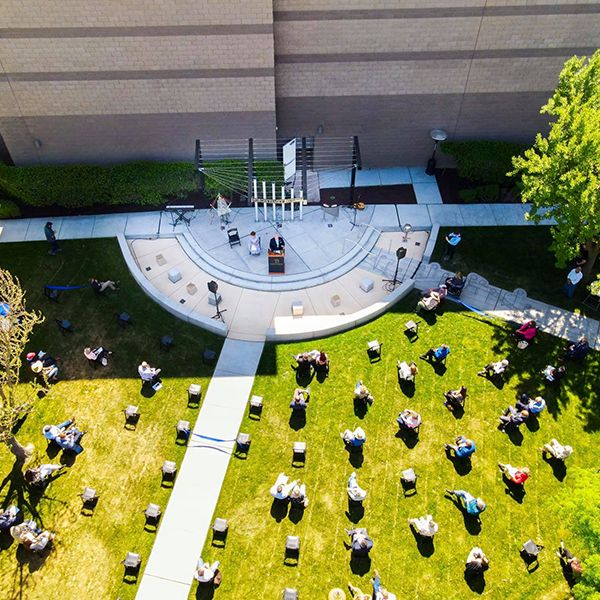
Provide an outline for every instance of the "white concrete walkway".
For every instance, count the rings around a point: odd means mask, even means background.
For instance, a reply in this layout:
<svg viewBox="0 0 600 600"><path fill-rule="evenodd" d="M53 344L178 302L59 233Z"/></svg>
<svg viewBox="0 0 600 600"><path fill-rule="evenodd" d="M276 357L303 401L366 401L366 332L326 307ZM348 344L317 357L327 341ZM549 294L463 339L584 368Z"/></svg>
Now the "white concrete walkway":
<svg viewBox="0 0 600 600"><path fill-rule="evenodd" d="M212 523L213 515L245 410L263 348L263 343L237 341L226 339L212 378L207 390L168 504L163 516L151 554L147 560L136 598L140 600L187 600L197 561ZM219 439L225 441L213 441L200 436ZM213 557L203 556L207 561Z"/></svg>

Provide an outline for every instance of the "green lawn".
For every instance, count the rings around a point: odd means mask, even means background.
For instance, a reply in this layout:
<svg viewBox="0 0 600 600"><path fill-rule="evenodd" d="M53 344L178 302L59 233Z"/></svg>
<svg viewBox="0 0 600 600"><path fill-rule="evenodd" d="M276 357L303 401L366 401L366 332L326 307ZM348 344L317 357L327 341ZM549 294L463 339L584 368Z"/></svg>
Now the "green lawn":
<svg viewBox="0 0 600 600"><path fill-rule="evenodd" d="M60 461L60 454L49 459L41 432L42 425L75 416L80 427L89 433L82 439L85 450L67 472L50 485L41 498L25 489L20 471L14 471L12 456L4 447L0 447L0 505L18 503L26 514L57 534L53 551L43 558L20 550L8 535L0 538L0 598L46 599L51 589L66 597L133 599L138 586L122 583L123 568L120 563L128 549L141 553L146 563L156 534L144 530L143 512L150 501L165 507L171 490L161 486L160 467L165 459L181 461L185 449L175 444L175 424L181 417L194 421L198 410L187 408L187 388L191 382L200 382L205 390L213 368L201 364L204 347L221 348L221 340L166 313L142 292L129 274L115 239L60 242L63 251L55 257L48 256L46 243L0 244L0 265L19 277L28 294L28 308L40 308L47 319L36 331L27 350L43 349L60 358L61 376L50 395L38 401L35 408L18 430L18 437L23 443L33 442L37 450L31 464ZM98 298L90 288L63 293L55 305L42 295L43 284L69 285L86 283L91 276L121 280L121 291ZM143 359L162 368L164 388L151 398L142 397L136 367ZM83 357L83 347L100 344L115 352L107 367L94 370ZM86 485L96 488L101 497L92 517L82 516L79 494ZM129 404L138 405L142 414L136 431L125 430L123 409ZM125 331L116 325L115 313L125 310L131 314L135 324ZM169 352L159 350L159 338L166 333L174 337L176 346ZM62 335L55 324L55 318L72 320L74 333ZM23 377L29 377L28 368L23 368Z"/></svg>
<svg viewBox="0 0 600 600"><path fill-rule="evenodd" d="M445 235L457 228L440 228L435 249L431 261L440 263L444 268L466 274L473 271L487 279L491 284L511 291L518 287L525 289L530 297L573 311L590 312L581 304L589 292L582 281L578 286L573 300L569 299L564 295L563 288L569 268L557 268L555 255L548 249L552 241L549 227L461 227L462 240L450 262L442 259L446 248ZM589 315L598 319L598 313Z"/></svg>
<svg viewBox="0 0 600 600"><path fill-rule="evenodd" d="M422 321L419 340L411 345L403 333L403 323L413 315L414 294L391 312L364 327L316 342L267 345L252 392L264 396L265 409L259 422L246 418L241 429L252 434L253 442L247 460L232 459L215 515L229 519L230 527L225 549L215 548L208 539L203 554L204 560L222 560L223 582L215 597L228 598L278 598L284 586L298 587L301 599L323 599L331 588L353 583L367 592L372 568L378 568L387 587L401 598L430 598L457 599L482 595L487 598L562 599L569 592L553 550L562 537L574 552L585 556L583 543L572 534L560 513L560 499L576 481L578 468L597 468L599 435L598 400L600 355L594 353L584 366L572 366L561 389L545 390L538 373L562 349L563 341L544 335L524 352L507 341L508 331L503 323L490 322L449 303L433 325ZM317 346L331 354L331 376L321 385L313 379L306 425L296 431L290 422L289 402L296 384L290 354ZM498 415L522 391L545 394L549 409L540 416L539 428L522 426L522 438L511 439L496 429ZM306 483L310 503L302 518L272 513L271 486L281 471ZM444 495L444 488L464 488L488 501L480 531L466 525L460 512ZM375 543L371 565L352 565L343 542L348 539L343 530L355 522L367 528ZM475 439L477 446L470 473L458 472L446 457L442 445L460 433ZM530 466L532 472L522 504L507 494L497 466L498 461ZM431 513L440 526L432 555L422 555L407 525L407 518ZM485 574L485 589L471 590L463 578L464 561L473 545L480 545L491 559L491 569ZM540 455L539 446L554 437L576 448L562 482ZM396 415L406 406L420 411L424 421L418 443L412 449L397 437ZM362 424L367 434L363 465L351 465L338 432ZM475 374L487 361L507 355L513 363L509 379L501 389ZM346 481L352 471L357 470L361 486L368 490L364 515L347 513ZM420 370L413 397L402 392L397 382L396 358L417 360ZM466 384L470 393L463 419L456 419L442 404L443 391ZM447 341L452 350L445 373L438 372L416 357L429 347ZM529 575L519 555L520 545L530 537L545 545L539 570ZM376 398L367 415L355 415L352 396L356 380L363 379ZM299 566L284 566L284 538L292 533L302 538ZM399 478L401 470L414 466L419 477L417 495L404 498ZM291 467L293 441L307 441L307 462L303 468ZM384 343L382 361L370 365L365 349L367 341L375 338ZM206 598L206 591L194 586L189 597Z"/></svg>

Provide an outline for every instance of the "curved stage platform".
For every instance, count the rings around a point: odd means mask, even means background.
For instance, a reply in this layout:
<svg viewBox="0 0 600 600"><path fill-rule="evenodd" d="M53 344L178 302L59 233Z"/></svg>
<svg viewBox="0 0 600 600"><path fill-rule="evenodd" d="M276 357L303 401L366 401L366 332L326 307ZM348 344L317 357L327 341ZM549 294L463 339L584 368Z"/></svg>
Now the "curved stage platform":
<svg viewBox="0 0 600 600"><path fill-rule="evenodd" d="M370 207L358 213L342 210L337 221L323 215L320 207L307 206L303 221L285 222L278 228L274 222L255 222L254 209L236 209L230 227L237 227L242 244L230 247L227 234L209 211L199 211L189 227L163 227L160 234L151 238L132 236L119 238L124 255L139 284L162 306L177 316L222 335L248 341L307 339L335 333L365 322L384 312L413 287L412 278L424 255L429 237L429 231L412 231L407 240L395 221L385 228L385 219L373 219L378 207ZM286 240L286 274L269 276L265 248L276 230ZM217 313L206 285L211 279L218 282L224 322L211 318ZM261 237L263 252L258 256L249 256L246 238L253 229ZM399 262L398 278L403 284L389 287L383 280L393 278L396 265L396 249L401 246L407 249L406 257ZM302 304L301 315L292 316L292 304ZM182 278L169 277L169 271L176 271Z"/></svg>

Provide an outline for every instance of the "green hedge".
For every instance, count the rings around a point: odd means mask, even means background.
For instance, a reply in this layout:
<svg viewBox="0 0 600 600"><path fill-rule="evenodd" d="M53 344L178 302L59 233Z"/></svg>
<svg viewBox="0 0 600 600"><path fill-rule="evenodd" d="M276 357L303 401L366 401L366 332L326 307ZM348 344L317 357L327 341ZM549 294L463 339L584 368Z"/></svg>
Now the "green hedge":
<svg viewBox="0 0 600 600"><path fill-rule="evenodd" d="M495 184L490 184L470 189L464 189L459 191L458 195L463 201L468 203L483 202L489 203L498 201L501 193L500 185Z"/></svg>
<svg viewBox="0 0 600 600"><path fill-rule="evenodd" d="M514 184L513 180L507 176L508 172L513 170L512 157L523 152L528 146L520 144L498 141L446 141L441 144L441 149L445 154L453 156L457 162L458 172L460 176L475 182L505 186Z"/></svg>
<svg viewBox="0 0 600 600"><path fill-rule="evenodd" d="M234 159L225 159L221 160L204 163L205 173L204 189L207 195L212 198L216 198L220 194L227 197L233 192L245 193L248 185L248 170L246 161ZM255 161L254 166L255 175L258 181L259 195L262 195L262 181L266 181L269 195L271 194L271 184L275 182L278 195L280 188L284 183L284 173L283 164L275 160Z"/></svg>
<svg viewBox="0 0 600 600"><path fill-rule="evenodd" d="M20 209L15 203L10 200L6 199L0 199L0 219L9 218L20 217Z"/></svg>
<svg viewBox="0 0 600 600"><path fill-rule="evenodd" d="M16 200L28 205L41 207L53 205L72 208L99 205L119 205L124 204L157 205L164 203L167 198L185 198L188 193L198 189L193 163L132 162L113 166L80 165L13 167L0 164L0 189Z"/></svg>

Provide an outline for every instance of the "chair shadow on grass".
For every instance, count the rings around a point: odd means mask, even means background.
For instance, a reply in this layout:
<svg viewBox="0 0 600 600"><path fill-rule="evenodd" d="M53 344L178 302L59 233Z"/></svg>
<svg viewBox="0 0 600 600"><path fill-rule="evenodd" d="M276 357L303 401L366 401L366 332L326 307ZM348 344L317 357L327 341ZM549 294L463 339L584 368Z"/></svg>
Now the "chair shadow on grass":
<svg viewBox="0 0 600 600"><path fill-rule="evenodd" d="M289 425L294 431L298 431L304 428L306 424L306 410L292 410L290 416L289 421Z"/></svg>
<svg viewBox="0 0 600 600"><path fill-rule="evenodd" d="M364 462L364 454L362 446L356 447L347 444L346 449L348 453L348 458L351 465L356 469L360 468Z"/></svg>
<svg viewBox="0 0 600 600"><path fill-rule="evenodd" d="M345 514L350 521L354 524L359 523L364 516L365 510L362 502L357 502L352 500L348 497L348 508Z"/></svg>
<svg viewBox="0 0 600 600"><path fill-rule="evenodd" d="M364 400L359 399L354 397L353 403L354 413L356 417L360 419L364 419L368 411L368 403Z"/></svg>
<svg viewBox="0 0 600 600"><path fill-rule="evenodd" d="M564 481L567 473L567 469L564 461L562 461L546 454L542 454L543 459L552 469L554 477L559 481Z"/></svg>
<svg viewBox="0 0 600 600"><path fill-rule="evenodd" d="M352 551L350 561L350 568L353 574L360 576L365 575L370 572L371 568L371 558L367 555L358 555L353 552Z"/></svg>
<svg viewBox="0 0 600 600"><path fill-rule="evenodd" d="M396 432L395 437L400 439L403 441L407 448L412 449L416 446L419 440L419 434L413 431L402 429L400 429Z"/></svg>
<svg viewBox="0 0 600 600"><path fill-rule="evenodd" d="M270 511L271 516L278 522L281 522L287 516L289 508L289 503L287 500L283 500L273 499Z"/></svg>
<svg viewBox="0 0 600 600"><path fill-rule="evenodd" d="M485 578L483 573L476 574L470 573L465 570L464 575L464 579L471 591L478 594L482 594L485 590L486 583Z"/></svg>
<svg viewBox="0 0 600 600"><path fill-rule="evenodd" d="M446 455L447 459L451 461L456 473L460 476L465 476L471 472L472 468L472 463L469 457L463 458L457 457L448 449L446 449Z"/></svg>
<svg viewBox="0 0 600 600"><path fill-rule="evenodd" d="M398 375L398 381L400 388L402 392L406 397L410 398L414 397L416 390L416 386L414 381L408 381L401 379Z"/></svg>
<svg viewBox="0 0 600 600"><path fill-rule="evenodd" d="M419 553L425 558L429 558L434 554L435 550L434 542L433 538L419 535L419 534L413 527L409 527L412 534L415 540Z"/></svg>

